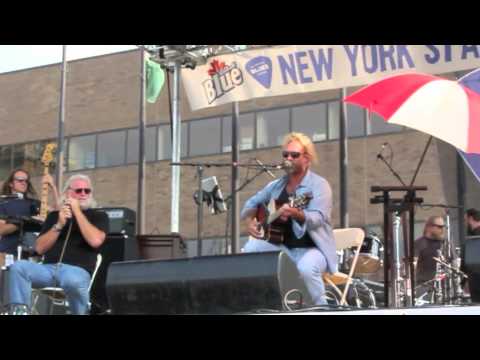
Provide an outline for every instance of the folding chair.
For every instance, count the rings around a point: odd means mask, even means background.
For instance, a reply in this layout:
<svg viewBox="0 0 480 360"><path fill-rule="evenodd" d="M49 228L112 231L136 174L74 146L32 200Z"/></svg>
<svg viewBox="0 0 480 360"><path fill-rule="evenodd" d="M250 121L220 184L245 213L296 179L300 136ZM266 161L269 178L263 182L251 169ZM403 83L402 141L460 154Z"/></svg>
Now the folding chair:
<svg viewBox="0 0 480 360"><path fill-rule="evenodd" d="M346 228L344 229L334 229L333 232L337 251L347 249L353 247L357 247L350 269L349 274L339 272L333 273L335 274L324 273L323 276L324 281L330 285L341 298L340 305L344 305L346 302L346 298L350 286L357 262L358 258L365 235L363 230L359 228ZM340 285L345 285L343 292L337 287Z"/></svg>
<svg viewBox="0 0 480 360"><path fill-rule="evenodd" d="M34 289L35 294L34 295L34 300L32 303L32 313L39 313L36 309L36 305L40 294L47 295L53 306L59 306L68 307L68 301L66 300L66 296L63 288L59 287L46 287L38 289ZM88 289L89 294L102 261L102 255L97 253L97 259L94 271L92 275ZM91 306L90 302L88 306Z"/></svg>

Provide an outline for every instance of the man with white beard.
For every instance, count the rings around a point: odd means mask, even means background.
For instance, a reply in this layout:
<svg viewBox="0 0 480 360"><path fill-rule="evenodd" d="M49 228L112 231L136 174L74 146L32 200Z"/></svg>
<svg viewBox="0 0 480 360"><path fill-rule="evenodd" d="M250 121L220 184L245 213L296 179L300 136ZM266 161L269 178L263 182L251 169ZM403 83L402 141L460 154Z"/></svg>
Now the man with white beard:
<svg viewBox="0 0 480 360"><path fill-rule="evenodd" d="M51 212L47 217L36 243L36 252L44 256L44 262L40 264L22 260L16 262L10 267L9 286L10 306L27 306L30 310L32 288L55 287L60 287L64 289L72 313L80 315L89 313L89 294L88 289L97 258L98 249L103 243L108 232L108 217L104 212L92 209L96 205L93 195L92 185L89 176L78 174L70 177L66 182L62 196L62 206L60 211Z"/></svg>

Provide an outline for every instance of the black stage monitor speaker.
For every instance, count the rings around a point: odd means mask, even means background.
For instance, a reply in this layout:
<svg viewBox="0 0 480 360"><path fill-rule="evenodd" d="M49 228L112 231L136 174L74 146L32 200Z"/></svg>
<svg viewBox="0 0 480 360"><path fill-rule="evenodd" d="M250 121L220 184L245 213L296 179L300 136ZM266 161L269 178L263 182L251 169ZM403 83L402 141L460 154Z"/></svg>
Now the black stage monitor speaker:
<svg viewBox="0 0 480 360"><path fill-rule="evenodd" d="M304 307L312 305L311 298L295 265L284 252L268 252L232 255L210 256L171 260L148 260L117 263L112 263L107 274L107 293L113 314L226 314L248 312L260 309L270 309L279 310L286 309L284 299L288 307L297 308L300 302Z"/></svg>
<svg viewBox="0 0 480 360"><path fill-rule="evenodd" d="M480 273L480 236L471 236L466 238L464 256L465 266L468 272Z"/></svg>

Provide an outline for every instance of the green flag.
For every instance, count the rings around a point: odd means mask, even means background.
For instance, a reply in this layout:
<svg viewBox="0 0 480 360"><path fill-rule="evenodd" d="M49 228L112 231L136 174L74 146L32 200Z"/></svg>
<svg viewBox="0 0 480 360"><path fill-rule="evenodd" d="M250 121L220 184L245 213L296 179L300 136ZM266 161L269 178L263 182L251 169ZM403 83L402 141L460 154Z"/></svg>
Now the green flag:
<svg viewBox="0 0 480 360"><path fill-rule="evenodd" d="M163 70L159 64L149 59L145 59L146 63L146 100L150 103L155 103L165 82L165 75Z"/></svg>

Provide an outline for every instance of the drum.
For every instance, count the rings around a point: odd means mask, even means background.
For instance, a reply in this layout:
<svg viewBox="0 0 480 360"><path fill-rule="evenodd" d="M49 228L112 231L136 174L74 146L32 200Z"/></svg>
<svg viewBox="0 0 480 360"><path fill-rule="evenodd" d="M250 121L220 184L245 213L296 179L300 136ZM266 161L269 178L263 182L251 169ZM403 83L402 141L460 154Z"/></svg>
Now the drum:
<svg viewBox="0 0 480 360"><path fill-rule="evenodd" d="M365 237L359 254L355 271L355 274L374 273L380 269L381 265L381 259L383 252L383 247L381 241L374 235L369 235ZM350 260L350 265L352 264L354 252L353 251Z"/></svg>

